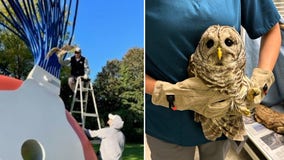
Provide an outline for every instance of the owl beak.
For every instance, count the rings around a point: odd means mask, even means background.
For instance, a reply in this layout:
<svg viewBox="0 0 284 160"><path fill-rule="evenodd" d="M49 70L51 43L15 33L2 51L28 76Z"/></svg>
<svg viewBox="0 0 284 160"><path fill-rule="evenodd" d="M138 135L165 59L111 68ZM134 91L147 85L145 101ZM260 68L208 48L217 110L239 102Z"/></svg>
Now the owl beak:
<svg viewBox="0 0 284 160"><path fill-rule="evenodd" d="M223 59L222 58L222 52L221 47L218 47L217 50L217 55L219 60Z"/></svg>

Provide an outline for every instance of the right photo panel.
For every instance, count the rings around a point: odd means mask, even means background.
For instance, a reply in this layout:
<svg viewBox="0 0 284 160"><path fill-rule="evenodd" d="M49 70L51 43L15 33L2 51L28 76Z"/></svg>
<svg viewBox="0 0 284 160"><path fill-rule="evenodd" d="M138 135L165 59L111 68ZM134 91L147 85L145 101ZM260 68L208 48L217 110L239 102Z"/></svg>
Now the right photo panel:
<svg viewBox="0 0 284 160"><path fill-rule="evenodd" d="M144 159L151 160L239 160L266 159L280 160L284 152L283 120L284 116L284 56L282 39L284 32L283 17L284 0L254 0L246 1L240 0L200 1L194 0L190 1L186 0L145 0L145 117Z"/></svg>

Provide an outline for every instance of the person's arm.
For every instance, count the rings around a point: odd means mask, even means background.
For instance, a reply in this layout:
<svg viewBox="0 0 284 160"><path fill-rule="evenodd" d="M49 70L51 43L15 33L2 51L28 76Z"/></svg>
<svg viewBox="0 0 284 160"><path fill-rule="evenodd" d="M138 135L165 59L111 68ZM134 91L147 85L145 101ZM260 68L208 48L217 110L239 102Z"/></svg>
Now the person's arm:
<svg viewBox="0 0 284 160"><path fill-rule="evenodd" d="M220 117L224 115L228 110L230 101L226 101L226 99L229 99L228 95L212 90L205 85L202 80L196 77L186 79L186 80L172 84L168 82L157 80L146 74L145 77L145 93L152 95L152 103L158 105L171 108L174 110L192 110L209 118L216 117ZM172 97L171 100L169 100L169 97Z"/></svg>
<svg viewBox="0 0 284 160"><path fill-rule="evenodd" d="M261 91L254 93L254 103L259 104L263 99L268 92L269 89L274 82L275 80L274 75L272 71L276 63L279 53L281 42L281 36L279 23L277 23L273 28L264 35L262 36L260 49L259 56L259 60L257 68L254 68L251 79L253 83L253 88L257 88ZM252 92L254 89L250 90L248 91Z"/></svg>
<svg viewBox="0 0 284 160"><path fill-rule="evenodd" d="M279 23L277 23L271 30L264 35L263 35L261 39L260 54L259 58L258 67L259 68L272 71L276 63L278 57L281 44L281 36Z"/></svg>
<svg viewBox="0 0 284 160"><path fill-rule="evenodd" d="M90 73L90 69L89 66L88 61L85 57L84 68L84 78L87 79Z"/></svg>
<svg viewBox="0 0 284 160"><path fill-rule="evenodd" d="M154 91L154 87L156 82L156 80L150 76L146 74L145 77L145 92L148 94L152 95L153 91Z"/></svg>
<svg viewBox="0 0 284 160"><path fill-rule="evenodd" d="M108 127L107 128L103 128L96 130L87 130L92 138L96 137L101 138L105 138L108 133L110 133L110 131Z"/></svg>

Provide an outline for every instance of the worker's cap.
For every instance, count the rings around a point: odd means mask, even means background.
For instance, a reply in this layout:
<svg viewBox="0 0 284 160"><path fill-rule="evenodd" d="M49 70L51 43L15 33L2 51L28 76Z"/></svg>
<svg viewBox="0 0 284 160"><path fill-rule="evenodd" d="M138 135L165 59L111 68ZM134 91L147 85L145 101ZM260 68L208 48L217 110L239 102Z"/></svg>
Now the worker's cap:
<svg viewBox="0 0 284 160"><path fill-rule="evenodd" d="M114 115L110 113L108 114L108 118L112 120L116 119L116 118L120 119L122 118L118 115Z"/></svg>
<svg viewBox="0 0 284 160"><path fill-rule="evenodd" d="M75 48L75 53L81 53L81 49L78 47Z"/></svg>
<svg viewBox="0 0 284 160"><path fill-rule="evenodd" d="M109 123L110 127L118 129L121 129L123 126L124 122L119 115L114 115L110 113L109 112L108 117L110 120L113 120Z"/></svg>

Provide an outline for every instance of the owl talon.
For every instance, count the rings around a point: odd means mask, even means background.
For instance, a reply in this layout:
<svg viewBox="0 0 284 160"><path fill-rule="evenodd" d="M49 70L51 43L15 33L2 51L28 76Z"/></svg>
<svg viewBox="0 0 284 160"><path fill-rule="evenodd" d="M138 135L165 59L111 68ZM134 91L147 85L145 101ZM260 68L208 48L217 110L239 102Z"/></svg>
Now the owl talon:
<svg viewBox="0 0 284 160"><path fill-rule="evenodd" d="M260 95L261 95L261 90L258 88L251 88L250 90L249 88L247 95L247 99L251 102L255 102L255 98Z"/></svg>
<svg viewBox="0 0 284 160"><path fill-rule="evenodd" d="M242 107L241 106L240 111L242 114L243 115L248 116L248 118L251 114L250 110L249 109L245 107Z"/></svg>

